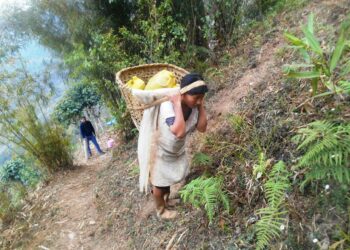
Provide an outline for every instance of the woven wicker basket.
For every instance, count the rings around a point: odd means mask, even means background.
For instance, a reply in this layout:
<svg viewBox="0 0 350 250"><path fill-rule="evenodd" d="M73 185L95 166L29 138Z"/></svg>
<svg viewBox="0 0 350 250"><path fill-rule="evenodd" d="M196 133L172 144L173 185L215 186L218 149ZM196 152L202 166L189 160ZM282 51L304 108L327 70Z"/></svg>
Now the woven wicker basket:
<svg viewBox="0 0 350 250"><path fill-rule="evenodd" d="M125 99L128 109L131 114L132 119L137 129L139 129L140 123L142 118L143 112L142 110L135 110L135 108L142 106L133 96L130 89L126 85L127 81L131 79L134 75L144 80L146 84L150 78L154 75L160 71L165 69L174 73L177 83L180 83L181 78L185 75L189 73L189 72L181 68L174 65L157 63L158 64L149 64L141 65L133 67L126 68L120 71L116 75L116 81L120 88L122 94Z"/></svg>

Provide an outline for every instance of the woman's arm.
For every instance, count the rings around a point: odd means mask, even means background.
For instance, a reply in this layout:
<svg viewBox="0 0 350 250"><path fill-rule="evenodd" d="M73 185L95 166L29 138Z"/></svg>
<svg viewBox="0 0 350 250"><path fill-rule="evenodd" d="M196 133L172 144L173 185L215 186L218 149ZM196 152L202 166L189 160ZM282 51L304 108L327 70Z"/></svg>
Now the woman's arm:
<svg viewBox="0 0 350 250"><path fill-rule="evenodd" d="M180 138L184 137L186 130L186 126L183 113L182 111L181 100L181 95L179 94L177 94L170 97L170 100L173 104L174 111L175 115L175 119L174 123L170 127L171 132L178 138Z"/></svg>
<svg viewBox="0 0 350 250"><path fill-rule="evenodd" d="M198 107L199 114L198 117L197 130L200 132L205 132L207 127L207 119L206 112L204 106L204 98L201 103Z"/></svg>

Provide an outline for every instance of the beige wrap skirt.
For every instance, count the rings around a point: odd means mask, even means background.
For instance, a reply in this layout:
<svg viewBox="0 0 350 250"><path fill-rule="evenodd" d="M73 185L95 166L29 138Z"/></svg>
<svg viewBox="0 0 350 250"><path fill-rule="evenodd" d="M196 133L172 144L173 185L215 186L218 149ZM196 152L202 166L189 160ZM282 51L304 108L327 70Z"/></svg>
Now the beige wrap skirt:
<svg viewBox="0 0 350 250"><path fill-rule="evenodd" d="M166 119L175 115L173 109L172 103L168 101L161 104L159 111L158 122L158 135L155 151L155 158L150 173L150 181L152 185L160 187L166 187L177 183L183 180L189 172L189 165L186 153L186 136L195 129L198 119L198 109L194 108L186 122L186 134L183 138L179 139L172 133L169 126L166 122Z"/></svg>

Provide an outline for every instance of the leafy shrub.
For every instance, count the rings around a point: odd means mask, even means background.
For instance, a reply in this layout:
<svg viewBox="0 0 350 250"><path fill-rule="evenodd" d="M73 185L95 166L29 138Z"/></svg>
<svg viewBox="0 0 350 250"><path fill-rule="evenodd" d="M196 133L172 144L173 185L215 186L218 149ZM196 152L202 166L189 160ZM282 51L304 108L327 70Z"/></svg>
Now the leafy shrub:
<svg viewBox="0 0 350 250"><path fill-rule="evenodd" d="M0 181L7 183L8 182L13 181L17 181L21 183L26 186L34 186L39 181L40 177L40 172L36 169L32 167L25 165L24 161L21 159L16 159L12 160L9 160L4 163L0 168Z"/></svg>
<svg viewBox="0 0 350 250"><path fill-rule="evenodd" d="M221 204L228 213L230 210L229 200L227 195L223 189L223 179L220 177L214 177L206 178L203 176L191 181L179 192L184 202L188 202L197 208L204 207L210 222L212 222L215 214L218 210Z"/></svg>
<svg viewBox="0 0 350 250"><path fill-rule="evenodd" d="M303 79L310 79L313 92L315 96L319 88L319 83L329 91L320 94L320 96L331 94L340 94L345 93L350 94L350 83L348 79L350 71L349 55L350 29L350 18L346 19L341 25L338 39L334 47L331 41L326 45L321 47L321 43L315 35L314 28L314 17L312 13L308 19L308 24L301 27L304 34L304 38L299 38L287 32L285 33L285 37L291 45L299 51L305 63L289 65L285 66L285 72L288 77ZM327 49L328 48L335 48L333 49Z"/></svg>
<svg viewBox="0 0 350 250"><path fill-rule="evenodd" d="M281 227L286 220L285 216L287 212L284 206L285 197L285 193L290 187L289 174L283 161L279 161L278 163L273 166L271 171L269 174L268 179L264 185L265 195L267 200L268 206L264 208L259 209L257 213L260 217L260 220L256 223L257 240L256 249L264 249L269 243L273 239L279 237L281 231Z"/></svg>
<svg viewBox="0 0 350 250"><path fill-rule="evenodd" d="M26 186L35 187L35 186L40 180L40 179L42 176L39 170L34 167L29 166L25 166L27 167L21 169L20 172L19 172L22 184Z"/></svg>
<svg viewBox="0 0 350 250"><path fill-rule="evenodd" d="M33 144L34 144L35 155L40 163L40 165L44 167L50 171L56 171L62 169L66 169L72 167L73 165L72 157L70 147L70 141L64 136L64 132L62 128L51 123L51 122L47 122L49 123L37 124L32 129L32 134L35 136L36 140Z"/></svg>
<svg viewBox="0 0 350 250"><path fill-rule="evenodd" d="M24 168L26 167L23 160L19 159L14 159L16 160L10 160L6 161L0 169L0 180L4 182L13 181L21 181L20 171Z"/></svg>
<svg viewBox="0 0 350 250"><path fill-rule="evenodd" d="M314 180L321 180L331 178L341 183L348 184L350 183L350 123L334 123L327 121L316 121L307 125L307 127L299 129L297 135L293 138L294 142L298 144L298 149L305 152L302 156L297 165L297 167L307 169L305 181L301 184L302 188L307 182Z"/></svg>

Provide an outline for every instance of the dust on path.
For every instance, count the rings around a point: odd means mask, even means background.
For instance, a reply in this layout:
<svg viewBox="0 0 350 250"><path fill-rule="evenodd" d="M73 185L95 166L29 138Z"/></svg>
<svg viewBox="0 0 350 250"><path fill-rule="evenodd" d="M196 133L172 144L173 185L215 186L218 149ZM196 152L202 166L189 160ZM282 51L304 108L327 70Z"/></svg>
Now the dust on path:
<svg viewBox="0 0 350 250"><path fill-rule="evenodd" d="M109 153L101 156L96 156L84 164L71 171L57 175L49 186L45 187L40 193L40 197L47 199L48 207L37 226L40 230L36 232L31 244L26 248L31 249L107 249L103 246L103 242L99 242L99 246L95 246L95 233L101 223L98 218L98 214L97 207L95 203L95 196L94 187L97 177L98 172L109 164L111 156Z"/></svg>

